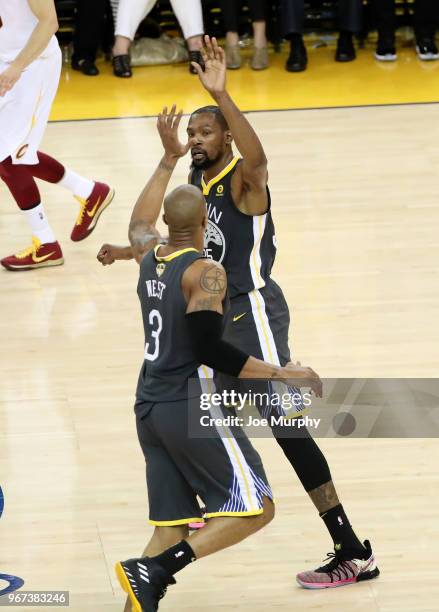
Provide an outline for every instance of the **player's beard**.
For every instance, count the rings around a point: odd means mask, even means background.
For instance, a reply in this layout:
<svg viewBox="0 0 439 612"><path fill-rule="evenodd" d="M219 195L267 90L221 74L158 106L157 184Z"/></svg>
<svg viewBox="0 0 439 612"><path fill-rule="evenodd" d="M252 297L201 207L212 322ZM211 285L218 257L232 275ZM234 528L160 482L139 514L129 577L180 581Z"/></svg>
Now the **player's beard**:
<svg viewBox="0 0 439 612"><path fill-rule="evenodd" d="M205 170L213 166L220 159L221 155L221 154L216 157L217 158L211 159L206 155L206 157L202 160L198 162L192 159L191 168L192 169L198 169Z"/></svg>

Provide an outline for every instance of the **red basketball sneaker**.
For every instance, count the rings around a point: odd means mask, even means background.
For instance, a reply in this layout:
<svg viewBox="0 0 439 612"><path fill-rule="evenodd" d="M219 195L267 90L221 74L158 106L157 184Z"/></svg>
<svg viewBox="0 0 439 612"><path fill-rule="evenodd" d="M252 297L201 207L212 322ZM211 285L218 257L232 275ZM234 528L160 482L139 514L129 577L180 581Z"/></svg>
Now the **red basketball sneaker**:
<svg viewBox="0 0 439 612"><path fill-rule="evenodd" d="M94 229L101 214L114 198L115 191L107 185L96 181L95 185L91 194L87 200L75 196L80 204L80 208L76 222L71 234L71 241L80 241L89 236Z"/></svg>
<svg viewBox="0 0 439 612"><path fill-rule="evenodd" d="M29 270L46 267L62 265L64 262L62 251L58 242L48 243L42 244L36 237L32 237L32 245L26 249L14 255L3 258L0 262L2 266L11 271Z"/></svg>

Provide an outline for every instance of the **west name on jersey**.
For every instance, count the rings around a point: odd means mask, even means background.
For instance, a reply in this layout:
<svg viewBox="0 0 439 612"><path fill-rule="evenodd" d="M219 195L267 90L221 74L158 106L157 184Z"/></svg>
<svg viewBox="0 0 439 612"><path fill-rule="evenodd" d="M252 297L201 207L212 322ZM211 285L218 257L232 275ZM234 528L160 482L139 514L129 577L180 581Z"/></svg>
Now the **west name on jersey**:
<svg viewBox="0 0 439 612"><path fill-rule="evenodd" d="M161 300L163 296L163 293L166 288L166 284L160 281L152 279L145 281L147 289L148 297L153 297L157 298Z"/></svg>

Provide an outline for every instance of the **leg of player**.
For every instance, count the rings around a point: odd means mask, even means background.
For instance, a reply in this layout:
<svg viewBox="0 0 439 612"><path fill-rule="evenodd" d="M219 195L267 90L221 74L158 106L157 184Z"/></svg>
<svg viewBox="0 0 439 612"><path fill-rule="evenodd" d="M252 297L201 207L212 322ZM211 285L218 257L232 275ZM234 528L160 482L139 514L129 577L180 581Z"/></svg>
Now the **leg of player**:
<svg viewBox="0 0 439 612"><path fill-rule="evenodd" d="M32 245L16 254L3 258L0 262L2 266L11 271L27 270L44 267L62 265L64 260L60 245L56 240L45 213L38 188L34 179L26 165L13 165L10 157L0 163L0 176L7 186L30 226L32 233Z"/></svg>
<svg viewBox="0 0 439 612"><path fill-rule="evenodd" d="M116 571L119 581L129 594L133 611L138 612L156 612L160 600L165 594L168 585L175 584L174 575L196 560L214 553L238 543L267 525L274 517L274 504L269 498L263 497L263 513L254 516L242 517L219 517L211 519L206 527L154 557L147 557L120 562L116 566Z"/></svg>
<svg viewBox="0 0 439 612"><path fill-rule="evenodd" d="M75 225L71 234L71 239L75 241L83 240L93 231L101 214L111 202L114 196L114 190L105 184L85 178L66 168L55 159L38 151L38 164L13 164L10 156L0 164L0 176L8 187L18 206L24 213L31 227L33 237L32 246L14 255L4 258L0 263L9 270L26 270L43 267L61 265L63 261L62 251L51 229L42 205L39 191L34 178L38 178L47 182L58 184L69 190L79 202L80 208Z"/></svg>
<svg viewBox="0 0 439 612"><path fill-rule="evenodd" d="M28 167L33 176L47 182L54 183L70 191L80 205L76 222L71 234L71 239L76 242L87 238L95 228L101 214L113 200L115 192L109 185L84 177L65 167L55 159L38 150L38 157L39 163Z"/></svg>
<svg viewBox="0 0 439 612"><path fill-rule="evenodd" d="M328 530L334 543L334 552L329 555L330 563L311 571L300 572L297 576L297 580L300 585L306 588L322 588L333 587L373 578L379 575L379 571L376 565L369 541L365 541L364 546L356 535L340 502L332 480L328 464L323 454L310 434L302 438L286 438L278 437L277 441L291 464L318 511Z"/></svg>
<svg viewBox="0 0 439 612"><path fill-rule="evenodd" d="M148 544L143 552L142 557L152 557L158 555L167 549L175 545L182 540L188 537L189 531L187 525L180 525L182 526L166 527L156 527L152 536ZM130 598L128 597L125 605L124 612L131 612L132 606Z"/></svg>

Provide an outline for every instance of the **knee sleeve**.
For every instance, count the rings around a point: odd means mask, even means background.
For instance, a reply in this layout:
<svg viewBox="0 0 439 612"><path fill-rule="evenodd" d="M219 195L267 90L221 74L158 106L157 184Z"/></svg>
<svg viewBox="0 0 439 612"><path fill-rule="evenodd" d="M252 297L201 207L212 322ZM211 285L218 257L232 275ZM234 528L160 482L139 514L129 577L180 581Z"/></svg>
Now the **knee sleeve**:
<svg viewBox="0 0 439 612"><path fill-rule="evenodd" d="M294 469L304 488L308 492L330 481L331 476L328 464L322 452L310 434L307 431L305 436L296 438L276 437L277 442L282 449L285 455Z"/></svg>

